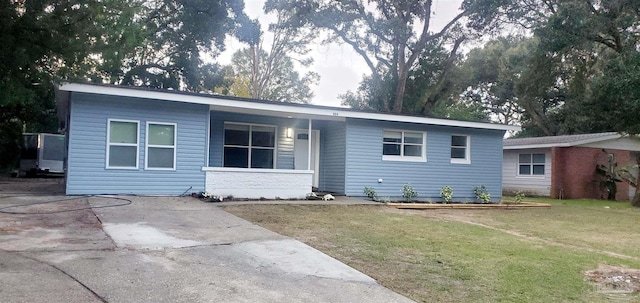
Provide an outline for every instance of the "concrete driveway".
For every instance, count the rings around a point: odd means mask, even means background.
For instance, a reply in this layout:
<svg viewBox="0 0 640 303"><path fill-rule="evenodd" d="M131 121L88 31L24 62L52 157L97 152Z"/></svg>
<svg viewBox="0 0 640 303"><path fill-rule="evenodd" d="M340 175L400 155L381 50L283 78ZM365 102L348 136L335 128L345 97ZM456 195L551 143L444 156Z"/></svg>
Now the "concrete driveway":
<svg viewBox="0 0 640 303"><path fill-rule="evenodd" d="M0 211L29 214L0 214L0 297L2 302L412 302L407 299L379 285L371 278L296 240L282 236L234 216L215 206L191 198L143 197L124 197L132 202L101 197L70 197L48 194L56 191L56 185L38 187L46 189L44 194L37 189L12 180L2 179L0 183ZM51 203L27 205L27 204L63 200ZM124 206L108 207L115 204L129 204ZM43 183L59 181L45 179Z"/></svg>

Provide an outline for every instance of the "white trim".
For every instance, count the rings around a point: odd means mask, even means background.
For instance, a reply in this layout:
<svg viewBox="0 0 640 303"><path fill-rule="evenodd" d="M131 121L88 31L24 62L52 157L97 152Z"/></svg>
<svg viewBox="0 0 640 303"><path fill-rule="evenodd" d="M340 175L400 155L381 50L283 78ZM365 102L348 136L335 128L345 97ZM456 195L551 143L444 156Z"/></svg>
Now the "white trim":
<svg viewBox="0 0 640 303"><path fill-rule="evenodd" d="M471 137L470 135L460 134L453 134L452 133L451 138L454 136L466 137L465 159L455 158L451 158L451 154L450 157L450 163L455 164L471 164L471 151L470 153L471 145ZM452 143L450 141L450 152L453 147Z"/></svg>
<svg viewBox="0 0 640 303"><path fill-rule="evenodd" d="M140 120L114 119L108 118L107 120L106 133L107 131L106 142L106 150L105 165L105 169L135 170L139 169L139 162L140 128ZM115 122L136 123L136 144L122 143L116 143L114 144L110 142L110 125L112 121ZM136 146L136 155L135 160L136 164L135 167L109 166L110 147L110 146L117 146Z"/></svg>
<svg viewBox="0 0 640 303"><path fill-rule="evenodd" d="M211 111L208 111L207 120L207 128L205 146L206 146L205 155L205 162L206 166L209 166L210 158L210 147L211 127Z"/></svg>
<svg viewBox="0 0 640 303"><path fill-rule="evenodd" d="M225 111L242 112L246 113L253 110L266 114L270 112L275 115L284 115L298 118L321 117L325 120L344 120L348 118L368 119L373 120L402 122L435 125L510 131L517 131L522 130L520 126L440 119L414 116L407 116L377 113L360 112L337 107L315 106L295 106L284 103L259 102L227 99L222 96L210 95L196 95L163 91L145 90L137 88L105 86L92 84L64 83L57 88L62 91L78 92L128 97L172 101L208 105L217 110Z"/></svg>
<svg viewBox="0 0 640 303"><path fill-rule="evenodd" d="M542 148L557 147L568 147L575 146L592 143L627 137L619 134L614 134L606 136L600 137L587 139L578 141L559 143L549 143L535 144L521 145L503 146L503 149L509 150L526 149Z"/></svg>
<svg viewBox="0 0 640 303"><path fill-rule="evenodd" d="M202 171L207 172L239 172L262 173L270 173L293 174L309 174L314 172L311 170L275 169L250 168L243 168L221 167L202 167Z"/></svg>
<svg viewBox="0 0 640 303"><path fill-rule="evenodd" d="M273 168L257 168L255 169L268 170L272 170L277 167L278 149L278 125L261 124L237 122L232 121L228 122L224 121L223 125L222 152L222 164L224 167L224 151L225 147L231 147L246 148L249 150L248 155L248 161L247 166L251 166L251 150L254 149L273 150ZM226 127L227 124L239 125L244 126L249 126L249 146L233 145L227 145L224 140ZM274 128L274 144L273 148L269 147L252 147L252 140L251 135L254 126L263 127L270 127Z"/></svg>
<svg viewBox="0 0 640 303"><path fill-rule="evenodd" d="M311 134L315 134L315 142L314 157L315 163L313 171L309 168L310 164L307 164L308 171L312 171L314 172L312 185L314 186L319 185L319 179L320 147L320 130L312 129ZM308 142L311 142L311 140L314 136L309 134L307 129L299 129L294 129L294 134L292 139L293 141L294 163L295 165L295 152L297 135L301 132L308 134ZM310 152L306 157L310 158ZM311 150L308 145L309 150Z"/></svg>
<svg viewBox="0 0 640 303"><path fill-rule="evenodd" d="M413 162L427 162L426 150L427 148L426 141L427 143L427 132L423 131L408 130L394 129L383 129L382 142L383 146L382 155L382 160L385 161ZM401 138L400 147L401 155L384 155L384 132L401 132ZM407 145L414 146L418 146L418 144L412 143L405 143L404 140L406 132L411 133L421 133L422 135L421 152L421 156L404 156L404 146ZM398 144L394 143L386 143L389 144Z"/></svg>
<svg viewBox="0 0 640 303"><path fill-rule="evenodd" d="M177 166L177 134L178 132L176 123L146 121L145 144L145 170L154 170L175 171ZM149 124L160 125L169 125L174 127L174 133L173 144L172 146L166 145L153 145L149 144ZM149 151L150 146L152 148L162 148L169 149L169 148L173 149L173 167L169 168L159 167L148 167Z"/></svg>

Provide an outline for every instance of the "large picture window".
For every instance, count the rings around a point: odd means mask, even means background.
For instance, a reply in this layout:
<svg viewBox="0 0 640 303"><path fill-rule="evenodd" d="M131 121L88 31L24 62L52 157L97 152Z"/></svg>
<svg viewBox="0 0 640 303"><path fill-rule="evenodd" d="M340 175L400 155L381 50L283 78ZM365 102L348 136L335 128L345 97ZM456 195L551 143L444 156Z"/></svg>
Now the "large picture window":
<svg viewBox="0 0 640 303"><path fill-rule="evenodd" d="M541 153L542 154L519 154L518 163L518 175L523 176L544 176L545 172L545 154Z"/></svg>
<svg viewBox="0 0 640 303"><path fill-rule="evenodd" d="M451 163L468 164L470 163L470 151L469 147L470 143L470 137L466 135L451 135Z"/></svg>
<svg viewBox="0 0 640 303"><path fill-rule="evenodd" d="M146 141L146 169L176 170L176 130L177 126L173 123L165 123L147 122Z"/></svg>
<svg viewBox="0 0 640 303"><path fill-rule="evenodd" d="M426 133L422 132L394 130L385 130L383 134L383 160L398 161L426 161Z"/></svg>
<svg viewBox="0 0 640 303"><path fill-rule="evenodd" d="M108 119L107 142L107 148L106 157L107 161L106 166L108 168L127 169L138 169L139 127L139 121L118 120Z"/></svg>
<svg viewBox="0 0 640 303"><path fill-rule="evenodd" d="M273 169L275 165L275 149L276 127L274 126L226 123L224 131L224 167L253 168L266 168Z"/></svg>

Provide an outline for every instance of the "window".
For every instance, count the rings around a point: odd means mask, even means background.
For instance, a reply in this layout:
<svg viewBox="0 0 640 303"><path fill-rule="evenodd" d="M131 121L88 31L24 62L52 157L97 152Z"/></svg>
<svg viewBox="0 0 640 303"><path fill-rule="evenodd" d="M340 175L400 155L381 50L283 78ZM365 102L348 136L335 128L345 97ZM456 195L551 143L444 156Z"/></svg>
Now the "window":
<svg viewBox="0 0 640 303"><path fill-rule="evenodd" d="M398 161L426 161L426 133L422 132L418 132L393 130L385 130L383 133L383 160Z"/></svg>
<svg viewBox="0 0 640 303"><path fill-rule="evenodd" d="M470 163L470 151L469 147L470 137L465 135L451 135L451 163L468 164Z"/></svg>
<svg viewBox="0 0 640 303"><path fill-rule="evenodd" d="M275 138L276 130L275 126L253 125L226 123L224 131L224 167L253 168L269 168L271 169L275 167Z"/></svg>
<svg viewBox="0 0 640 303"><path fill-rule="evenodd" d="M139 121L115 120L108 120L106 167L108 168L127 169L138 169L138 149L139 127Z"/></svg>
<svg viewBox="0 0 640 303"><path fill-rule="evenodd" d="M147 122L146 143L146 169L175 170L176 168L176 124L172 123L165 123Z"/></svg>
<svg viewBox="0 0 640 303"><path fill-rule="evenodd" d="M523 176L544 176L545 172L545 154L519 154L518 164L519 168L518 171L518 175Z"/></svg>

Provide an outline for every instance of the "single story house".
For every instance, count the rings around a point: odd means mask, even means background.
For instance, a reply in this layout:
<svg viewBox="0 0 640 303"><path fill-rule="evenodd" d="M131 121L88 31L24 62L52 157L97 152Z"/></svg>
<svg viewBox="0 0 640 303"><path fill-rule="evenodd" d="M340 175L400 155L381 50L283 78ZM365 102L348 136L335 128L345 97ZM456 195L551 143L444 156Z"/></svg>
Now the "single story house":
<svg viewBox="0 0 640 303"><path fill-rule="evenodd" d="M58 86L56 94L61 125L69 139L66 169L66 194L97 194L179 195L185 193L205 191L212 194L242 198L302 198L314 188L320 191L353 196L364 196L363 187L373 187L381 197L400 197L403 184L410 184L422 199L439 199L440 189L446 185L452 186L456 200L474 199L473 186L485 185L494 200L501 199L502 139L505 131L520 129L515 126L358 111L344 108L266 101L215 95L96 84L66 83Z"/></svg>
<svg viewBox="0 0 640 303"><path fill-rule="evenodd" d="M504 154L503 159L503 189L507 195L521 191L528 195L556 198L585 198L596 199L607 198L601 186L601 178L596 172L596 164L608 165L609 158L620 166L632 162L630 151L640 151L640 138L633 136L628 136L613 132L602 133L510 139L505 139L503 143ZM621 181L617 186L616 200L626 200L633 196L636 189Z"/></svg>

